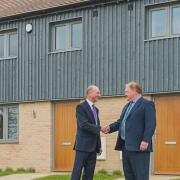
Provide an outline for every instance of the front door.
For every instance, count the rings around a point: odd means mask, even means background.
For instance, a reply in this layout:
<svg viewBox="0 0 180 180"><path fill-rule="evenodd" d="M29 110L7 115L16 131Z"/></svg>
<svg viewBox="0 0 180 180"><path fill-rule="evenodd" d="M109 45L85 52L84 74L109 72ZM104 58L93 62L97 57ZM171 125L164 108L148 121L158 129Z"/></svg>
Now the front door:
<svg viewBox="0 0 180 180"><path fill-rule="evenodd" d="M73 148L75 139L76 127L76 107L79 102L80 101L67 101L65 102L59 102L55 104L55 114L54 131L55 129L54 136L54 170L57 171L72 171L73 164L74 160L74 153Z"/></svg>
<svg viewBox="0 0 180 180"><path fill-rule="evenodd" d="M161 96L155 98L156 107L157 115L157 126L155 136L155 174L180 174L180 96Z"/></svg>

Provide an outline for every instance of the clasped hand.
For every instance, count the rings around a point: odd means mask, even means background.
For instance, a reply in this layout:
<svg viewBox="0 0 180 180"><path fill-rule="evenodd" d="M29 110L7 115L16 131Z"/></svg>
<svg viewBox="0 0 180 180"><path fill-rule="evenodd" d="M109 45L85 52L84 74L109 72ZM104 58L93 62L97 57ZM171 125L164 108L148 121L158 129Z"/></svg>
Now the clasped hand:
<svg viewBox="0 0 180 180"><path fill-rule="evenodd" d="M109 125L105 125L107 126L101 127L101 132L105 133L103 134L108 134L110 130L110 129Z"/></svg>

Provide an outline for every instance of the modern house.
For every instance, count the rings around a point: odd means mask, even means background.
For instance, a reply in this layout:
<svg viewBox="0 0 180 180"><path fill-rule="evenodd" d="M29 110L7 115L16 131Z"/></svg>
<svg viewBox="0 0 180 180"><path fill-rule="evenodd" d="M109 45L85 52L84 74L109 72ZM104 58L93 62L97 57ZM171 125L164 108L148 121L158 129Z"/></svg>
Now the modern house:
<svg viewBox="0 0 180 180"><path fill-rule="evenodd" d="M126 101L124 95L124 85L129 81L137 81L143 86L144 96L155 101L157 113L157 127L154 139L154 152L151 159L151 172L157 174L180 174L180 93L180 0L175 0L0 0L0 7L0 168L10 167L15 168L22 167L27 168L31 167L39 171L71 171L74 157L73 147L76 129L75 106L84 99L87 86L93 84L99 85L103 97L97 105L100 110L101 125L105 125L117 120ZM97 160L97 169L105 169L109 171L122 169L121 160L121 154L114 150L117 133L102 136L104 154Z"/></svg>

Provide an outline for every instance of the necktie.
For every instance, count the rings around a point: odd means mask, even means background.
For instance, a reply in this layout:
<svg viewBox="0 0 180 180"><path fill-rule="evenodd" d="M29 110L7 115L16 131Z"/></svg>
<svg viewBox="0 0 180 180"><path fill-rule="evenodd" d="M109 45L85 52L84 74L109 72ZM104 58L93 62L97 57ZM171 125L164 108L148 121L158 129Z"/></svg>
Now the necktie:
<svg viewBox="0 0 180 180"><path fill-rule="evenodd" d="M95 122L97 126L97 114L96 109L94 103L92 106L92 109L95 121Z"/></svg>
<svg viewBox="0 0 180 180"><path fill-rule="evenodd" d="M132 109L133 103L134 105L133 101L131 101L128 106L124 115L121 126L121 137L124 141L125 139L125 126L126 120L129 114L131 109Z"/></svg>

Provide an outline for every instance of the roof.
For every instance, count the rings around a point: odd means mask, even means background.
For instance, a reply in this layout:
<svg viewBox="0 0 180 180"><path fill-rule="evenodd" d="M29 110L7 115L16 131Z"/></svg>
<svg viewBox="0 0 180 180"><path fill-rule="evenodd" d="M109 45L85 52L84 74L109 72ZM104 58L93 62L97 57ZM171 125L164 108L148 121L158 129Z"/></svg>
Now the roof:
<svg viewBox="0 0 180 180"><path fill-rule="evenodd" d="M0 18L1 18L18 15L32 12L36 12L39 11L53 8L57 7L61 7L69 5L76 4L89 1L91 0L0 0Z"/></svg>

